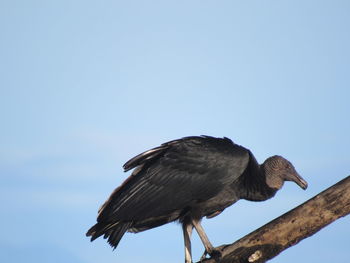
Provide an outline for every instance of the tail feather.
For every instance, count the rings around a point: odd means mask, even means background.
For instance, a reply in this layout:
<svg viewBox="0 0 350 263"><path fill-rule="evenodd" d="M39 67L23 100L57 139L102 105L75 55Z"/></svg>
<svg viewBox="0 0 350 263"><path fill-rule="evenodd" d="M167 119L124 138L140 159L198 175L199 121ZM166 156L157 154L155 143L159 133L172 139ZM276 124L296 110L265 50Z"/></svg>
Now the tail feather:
<svg viewBox="0 0 350 263"><path fill-rule="evenodd" d="M117 222L119 223L110 224L102 226L101 227L101 222L96 224L87 231L86 236L91 236L91 241L92 241L99 237L103 235L103 238L106 239L108 238L108 243L115 249L118 245L121 239L127 230L131 227L132 223L130 222Z"/></svg>
<svg viewBox="0 0 350 263"><path fill-rule="evenodd" d="M98 224L96 224L90 228L87 232L86 235L87 237L91 236L91 241L92 241L98 237L100 236L98 235L96 235L97 227Z"/></svg>

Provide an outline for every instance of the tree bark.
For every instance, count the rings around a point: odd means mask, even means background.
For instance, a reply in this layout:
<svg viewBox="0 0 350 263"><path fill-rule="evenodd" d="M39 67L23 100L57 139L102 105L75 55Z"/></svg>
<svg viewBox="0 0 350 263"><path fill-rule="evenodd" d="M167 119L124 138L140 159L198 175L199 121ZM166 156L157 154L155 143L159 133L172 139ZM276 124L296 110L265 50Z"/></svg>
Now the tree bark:
<svg viewBox="0 0 350 263"><path fill-rule="evenodd" d="M262 263L276 256L282 251L296 244L303 239L312 235L324 227L336 220L349 214L350 212L350 175L344 179L297 207L293 209L256 230L235 242L231 244L217 247L218 253L208 259L201 261L207 263Z"/></svg>

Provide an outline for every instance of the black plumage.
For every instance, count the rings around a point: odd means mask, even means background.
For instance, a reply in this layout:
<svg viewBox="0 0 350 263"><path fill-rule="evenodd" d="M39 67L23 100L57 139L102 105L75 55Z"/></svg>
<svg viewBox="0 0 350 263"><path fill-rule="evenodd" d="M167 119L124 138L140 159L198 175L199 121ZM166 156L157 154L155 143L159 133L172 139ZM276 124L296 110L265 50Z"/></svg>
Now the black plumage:
<svg viewBox="0 0 350 263"><path fill-rule="evenodd" d="M284 181L293 181L305 189L308 185L297 173L292 164L281 156L273 156L268 159L260 166L251 152L247 149L234 143L229 138L217 138L206 136L193 136L167 142L160 146L140 154L128 161L124 166L125 171L134 169L131 175L111 195L99 210L97 222L86 234L93 240L103 235L112 247L116 247L125 232L139 232L159 226L177 220L182 223L184 232L186 262L191 262L190 238L193 226L196 229L208 253L212 253L214 250L200 224L200 220L205 216L209 218L216 216L239 199L245 199L255 201L265 200L275 195L276 191L282 187Z"/></svg>

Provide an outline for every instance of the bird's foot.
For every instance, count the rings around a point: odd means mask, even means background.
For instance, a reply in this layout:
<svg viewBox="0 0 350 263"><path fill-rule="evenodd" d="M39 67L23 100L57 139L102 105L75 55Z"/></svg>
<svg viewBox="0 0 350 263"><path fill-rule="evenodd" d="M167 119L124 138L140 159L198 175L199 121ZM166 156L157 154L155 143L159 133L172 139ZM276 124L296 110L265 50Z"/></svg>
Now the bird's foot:
<svg viewBox="0 0 350 263"><path fill-rule="evenodd" d="M212 248L214 249L212 249L209 251L205 250L203 254L200 259L200 261L202 261L206 259L208 254L211 258L220 258L221 256L221 251L218 249Z"/></svg>
<svg viewBox="0 0 350 263"><path fill-rule="evenodd" d="M208 254L206 250L205 250L203 254L200 259L200 261L204 261L202 260L206 259L207 254Z"/></svg>

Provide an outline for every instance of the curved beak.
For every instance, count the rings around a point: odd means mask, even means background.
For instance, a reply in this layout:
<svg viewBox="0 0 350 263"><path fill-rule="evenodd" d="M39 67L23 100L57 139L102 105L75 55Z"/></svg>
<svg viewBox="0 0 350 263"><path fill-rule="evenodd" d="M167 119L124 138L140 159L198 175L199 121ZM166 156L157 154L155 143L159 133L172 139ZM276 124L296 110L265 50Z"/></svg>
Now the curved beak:
<svg viewBox="0 0 350 263"><path fill-rule="evenodd" d="M293 181L300 186L303 190L307 189L308 185L308 184L297 172L293 175L292 180Z"/></svg>

